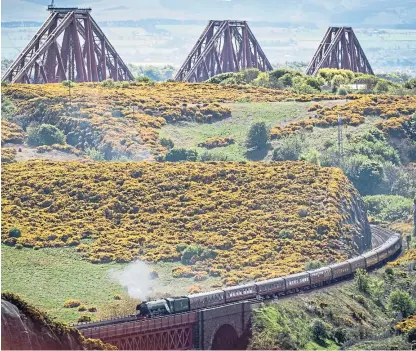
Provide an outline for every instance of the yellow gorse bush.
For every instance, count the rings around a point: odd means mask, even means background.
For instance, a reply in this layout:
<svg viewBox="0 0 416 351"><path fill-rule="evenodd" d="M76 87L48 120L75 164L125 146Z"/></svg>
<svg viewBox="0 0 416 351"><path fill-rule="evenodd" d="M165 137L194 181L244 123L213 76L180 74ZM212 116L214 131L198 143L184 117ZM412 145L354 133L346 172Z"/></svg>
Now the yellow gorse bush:
<svg viewBox="0 0 416 351"><path fill-rule="evenodd" d="M64 307L67 308L72 308L79 307L81 303L79 300L71 299L68 300L64 302Z"/></svg>
<svg viewBox="0 0 416 351"><path fill-rule="evenodd" d="M233 284L243 280L275 277L302 270L306 260L320 260L326 262L330 259L340 260L353 251L352 234L355 228L350 224L349 209L360 196L340 170L335 168L321 168L305 162L251 163L124 163L31 161L4 165L2 176L3 187L2 202L2 240L5 244L44 247L74 246L91 262L129 262L136 258L152 262L181 260L181 254L176 245L199 245L203 250L189 260L193 274L187 267L175 268L174 276L193 275L198 272L205 272L212 276L222 276L224 284ZM9 230L15 226L22 232L19 238L9 236Z"/></svg>
<svg viewBox="0 0 416 351"><path fill-rule="evenodd" d="M412 248L408 250L401 256L396 260L392 262L389 262L389 265L393 266L397 266L403 263L405 264L416 261L416 248ZM402 240L405 241L405 239Z"/></svg>
<svg viewBox="0 0 416 351"><path fill-rule="evenodd" d="M229 145L234 144L234 140L233 138L225 137L220 137L216 136L216 137L209 138L207 139L203 142L197 145L200 147L203 147L209 149L220 147L225 147Z"/></svg>
<svg viewBox="0 0 416 351"><path fill-rule="evenodd" d="M312 130L314 126L321 127L328 127L338 125L338 115L341 115L342 123L345 125L357 126L364 122L366 116L377 116L386 120L379 123L378 127L393 136L399 136L403 131L402 125L404 121L409 120L411 115L416 112L416 96L363 96L353 96L353 100L349 101L344 104L337 104L331 107L324 107L319 104L314 104L309 108L309 112L313 113L308 119L292 122L282 126L276 126L271 129L271 139L277 139L295 133L301 129Z"/></svg>
<svg viewBox="0 0 416 351"><path fill-rule="evenodd" d="M25 136L23 129L16 124L12 122L4 120L1 120L1 144L8 143L23 143Z"/></svg>
<svg viewBox="0 0 416 351"><path fill-rule="evenodd" d="M409 317L404 319L397 324L396 327L399 330L403 332L406 332L416 328L416 315L413 315Z"/></svg>
<svg viewBox="0 0 416 351"><path fill-rule="evenodd" d="M17 150L14 148L1 148L1 162L4 163L11 163L16 162L16 158Z"/></svg>

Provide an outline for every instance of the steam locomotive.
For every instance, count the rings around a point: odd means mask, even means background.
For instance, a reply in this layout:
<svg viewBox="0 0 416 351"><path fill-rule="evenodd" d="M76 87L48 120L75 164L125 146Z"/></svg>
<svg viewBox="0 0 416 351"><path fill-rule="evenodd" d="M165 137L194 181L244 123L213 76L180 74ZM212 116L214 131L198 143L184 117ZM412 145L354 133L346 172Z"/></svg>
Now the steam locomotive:
<svg viewBox="0 0 416 351"><path fill-rule="evenodd" d="M244 285L229 287L219 290L179 297L162 299L148 302L143 302L136 307L136 315L137 319L179 313L191 311L248 299L269 299L302 291L311 289L344 279L351 277L358 269L371 269L380 264L385 262L400 251L402 247L402 237L398 234L393 234L384 244L359 256L340 263L335 264L310 271L304 272Z"/></svg>

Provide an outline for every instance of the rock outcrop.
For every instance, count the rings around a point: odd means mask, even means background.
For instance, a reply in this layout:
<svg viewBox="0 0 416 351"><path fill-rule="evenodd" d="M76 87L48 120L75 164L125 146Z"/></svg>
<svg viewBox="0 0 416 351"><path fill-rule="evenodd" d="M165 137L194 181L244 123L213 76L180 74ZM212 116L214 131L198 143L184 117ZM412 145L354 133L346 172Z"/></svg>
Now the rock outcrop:
<svg viewBox="0 0 416 351"><path fill-rule="evenodd" d="M371 248L371 241L372 237L371 230L365 209L363 201L357 190L350 185L352 197L350 198L348 202L342 202L342 208L345 215L343 222L343 225L349 226L352 237L352 245L357 253L362 253L367 250Z"/></svg>
<svg viewBox="0 0 416 351"><path fill-rule="evenodd" d="M15 295L8 293L3 293L1 303L1 342L2 350L116 350L115 346L105 344L98 340L86 339L75 329L53 321L46 315L23 301Z"/></svg>

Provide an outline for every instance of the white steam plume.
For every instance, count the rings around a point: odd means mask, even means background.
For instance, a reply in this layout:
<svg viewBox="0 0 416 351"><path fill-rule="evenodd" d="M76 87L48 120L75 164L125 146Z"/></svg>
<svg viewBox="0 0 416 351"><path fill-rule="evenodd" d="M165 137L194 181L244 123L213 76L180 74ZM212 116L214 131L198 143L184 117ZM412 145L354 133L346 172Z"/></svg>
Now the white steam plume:
<svg viewBox="0 0 416 351"><path fill-rule="evenodd" d="M111 279L115 280L121 284L127 291L130 297L139 299L143 301L149 296L152 290L152 281L150 278L150 269L144 262L140 261L136 261L127 265L124 269L120 270L110 270L109 274Z"/></svg>

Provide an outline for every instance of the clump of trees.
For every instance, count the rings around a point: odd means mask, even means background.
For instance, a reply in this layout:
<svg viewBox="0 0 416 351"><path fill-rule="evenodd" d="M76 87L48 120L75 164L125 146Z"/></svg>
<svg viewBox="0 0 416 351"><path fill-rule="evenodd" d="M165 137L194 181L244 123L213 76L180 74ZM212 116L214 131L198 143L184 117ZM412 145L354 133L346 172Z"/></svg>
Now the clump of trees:
<svg viewBox="0 0 416 351"><path fill-rule="evenodd" d="M148 82L153 81L157 82L162 81L166 81L172 79L176 73L177 70L178 69L171 65L160 66L146 65L138 65L129 63L127 65L132 74L136 77L136 81L143 82Z"/></svg>
<svg viewBox="0 0 416 351"><path fill-rule="evenodd" d="M264 149L268 147L269 138L270 132L269 134L269 130L264 122L259 122L254 124L250 127L250 128L246 141L246 147L249 149L253 149L257 150Z"/></svg>
<svg viewBox="0 0 416 351"><path fill-rule="evenodd" d="M411 199L416 196L416 182L413 167L402 167L409 159L412 154L403 150L401 144L397 147L391 144L382 131L375 128L351 136L347 134L344 143L344 148L342 158L339 154L337 145L333 142L326 142L322 149L317 150L304 131L280 138L273 151L273 160L277 161L292 160L304 160L319 165L331 167L340 167L362 195L397 195ZM373 198L369 200L374 208L377 201L388 201L389 206L384 208L384 213L374 213L381 220L392 220L404 217L409 201L400 201L394 198Z"/></svg>
<svg viewBox="0 0 416 351"><path fill-rule="evenodd" d="M372 75L344 70L325 68L320 70L315 78L304 74L297 68L294 69L286 67L266 72L253 68L234 73L230 72L217 75L207 80L207 82L221 85L246 84L283 90L287 89L300 94L335 93L341 95L346 95L351 92L362 93L371 93L382 94L389 93L403 95L403 90L416 90L416 78L410 79L411 77L407 75L392 74ZM354 89L355 84L365 85L366 89Z"/></svg>
<svg viewBox="0 0 416 351"><path fill-rule="evenodd" d="M53 125L47 124L31 124L27 129L27 134L28 140L27 138L28 145L33 146L49 145L58 144L65 144L65 136L63 132Z"/></svg>

